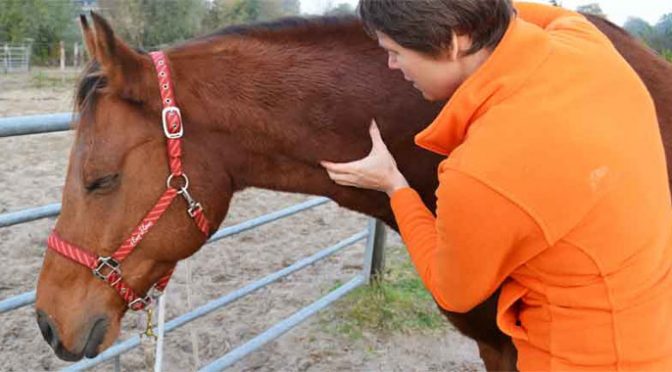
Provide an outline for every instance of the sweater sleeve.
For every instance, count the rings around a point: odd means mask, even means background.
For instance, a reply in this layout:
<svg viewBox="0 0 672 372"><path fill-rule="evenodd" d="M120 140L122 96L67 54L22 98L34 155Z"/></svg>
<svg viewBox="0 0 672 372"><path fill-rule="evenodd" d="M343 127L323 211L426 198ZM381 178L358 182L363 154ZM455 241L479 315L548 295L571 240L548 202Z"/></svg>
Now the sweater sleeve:
<svg viewBox="0 0 672 372"><path fill-rule="evenodd" d="M448 169L441 172L439 176L440 183L436 193L437 197L436 217L428 210L417 193L411 188L400 189L391 196L391 204L403 238L416 269L424 284L439 305L446 310L456 312L466 312L487 299L513 271L547 247L541 230L531 217L506 198L474 178L457 171Z"/></svg>

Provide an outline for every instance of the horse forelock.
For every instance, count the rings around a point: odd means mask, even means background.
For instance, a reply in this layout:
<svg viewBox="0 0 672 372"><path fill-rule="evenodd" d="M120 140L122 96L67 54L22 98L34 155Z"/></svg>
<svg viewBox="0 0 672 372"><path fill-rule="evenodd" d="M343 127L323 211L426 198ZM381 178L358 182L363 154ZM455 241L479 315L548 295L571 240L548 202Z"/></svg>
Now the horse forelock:
<svg viewBox="0 0 672 372"><path fill-rule="evenodd" d="M75 97L76 98L75 111L81 114L85 114L93 109L99 90L105 87L107 83L98 63L93 59L86 67L82 73L77 85Z"/></svg>

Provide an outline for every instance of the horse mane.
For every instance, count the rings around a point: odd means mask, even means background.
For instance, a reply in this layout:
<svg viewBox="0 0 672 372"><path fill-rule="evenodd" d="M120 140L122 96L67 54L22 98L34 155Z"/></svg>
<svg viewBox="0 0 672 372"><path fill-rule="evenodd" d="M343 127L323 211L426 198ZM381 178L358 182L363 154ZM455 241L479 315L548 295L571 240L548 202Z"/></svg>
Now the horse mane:
<svg viewBox="0 0 672 372"><path fill-rule="evenodd" d="M214 43L230 37L248 37L262 40L275 41L293 41L303 43L310 43L319 38L341 34L346 31L361 31L361 26L357 17L352 15L342 15L340 16L286 17L270 21L227 26L208 34L187 40L179 45L170 48L173 49L182 49L190 47L197 43ZM91 111L95 105L100 90L106 87L107 83L99 65L95 60L91 60L83 71L76 87L74 111L83 114ZM135 49L142 54L146 54L145 50Z"/></svg>
<svg viewBox="0 0 672 372"><path fill-rule="evenodd" d="M229 36L234 35L255 37L260 38L281 36L286 37L293 37L329 33L336 31L342 31L343 27L352 26L359 26L359 21L357 17L350 15L344 15L342 16L328 16L300 17L296 16L280 18L272 21L233 25L222 28L203 37L210 38L220 36Z"/></svg>

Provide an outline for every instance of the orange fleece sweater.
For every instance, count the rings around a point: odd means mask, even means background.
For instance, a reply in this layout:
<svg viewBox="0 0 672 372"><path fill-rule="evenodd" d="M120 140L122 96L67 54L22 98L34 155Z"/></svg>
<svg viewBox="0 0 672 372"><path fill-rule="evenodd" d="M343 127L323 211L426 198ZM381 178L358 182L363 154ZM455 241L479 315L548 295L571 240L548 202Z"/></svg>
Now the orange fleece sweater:
<svg viewBox="0 0 672 372"><path fill-rule="evenodd" d="M428 210L414 190L407 188L392 194L391 205L417 271L439 305L449 311L466 312L501 288L497 320L502 331L511 336L518 350L520 370L645 370L672 371L672 211L663 149L653 103L643 83L605 37L585 17L570 11L541 5L517 4L518 15L489 59L463 83L432 124L415 137L417 145L449 157L439 164L436 217Z"/></svg>

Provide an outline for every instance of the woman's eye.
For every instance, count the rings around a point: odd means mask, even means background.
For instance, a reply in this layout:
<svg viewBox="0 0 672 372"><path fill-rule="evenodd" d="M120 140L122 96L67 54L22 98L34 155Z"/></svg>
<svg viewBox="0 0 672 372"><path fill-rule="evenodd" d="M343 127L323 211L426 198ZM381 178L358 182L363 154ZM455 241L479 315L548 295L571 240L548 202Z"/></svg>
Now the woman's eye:
<svg viewBox="0 0 672 372"><path fill-rule="evenodd" d="M119 178L119 174L110 175L103 177L99 178L87 184L85 187L88 192L99 191L103 190L108 189L117 184Z"/></svg>

